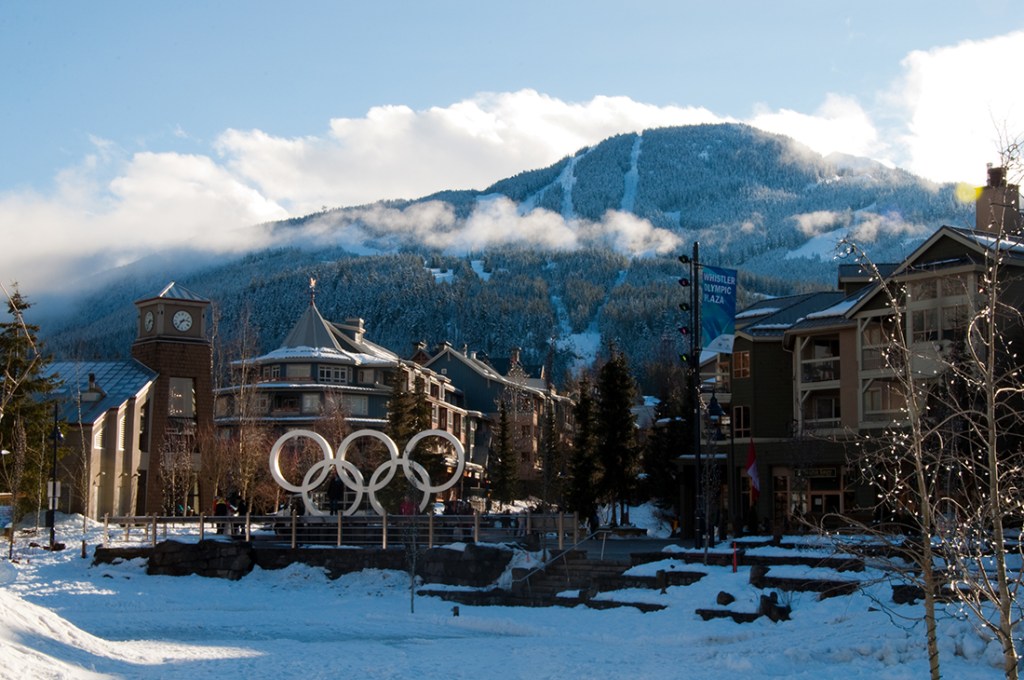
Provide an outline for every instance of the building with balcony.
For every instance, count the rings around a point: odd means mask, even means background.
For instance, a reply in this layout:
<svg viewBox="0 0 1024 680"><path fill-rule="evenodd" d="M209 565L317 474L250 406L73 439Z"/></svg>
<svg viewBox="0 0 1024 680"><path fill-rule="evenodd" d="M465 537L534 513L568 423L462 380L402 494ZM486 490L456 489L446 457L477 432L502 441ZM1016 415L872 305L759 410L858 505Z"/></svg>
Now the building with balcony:
<svg viewBox="0 0 1024 680"><path fill-rule="evenodd" d="M312 300L278 348L266 354L237 361L233 364L231 384L215 391L215 421L220 437L235 438L242 423L256 424L278 435L290 430L303 429L333 433L341 429L348 431L367 429L384 431L388 424L389 404L396 389L420 393L430 407L430 428L449 432L463 444L467 453L466 480L457 490L482 487L482 465L476 462L477 451L473 445L479 416L463 407L463 395L449 377L405 359L367 339L363 319L350 318L341 323L333 323L323 317ZM328 423L330 419L342 420L344 427Z"/></svg>

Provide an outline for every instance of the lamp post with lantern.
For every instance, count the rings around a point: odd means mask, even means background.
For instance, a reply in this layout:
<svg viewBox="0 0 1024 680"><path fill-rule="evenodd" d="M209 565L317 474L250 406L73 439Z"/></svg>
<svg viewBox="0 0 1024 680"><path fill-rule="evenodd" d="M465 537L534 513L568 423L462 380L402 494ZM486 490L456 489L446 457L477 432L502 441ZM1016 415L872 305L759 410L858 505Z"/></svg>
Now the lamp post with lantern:
<svg viewBox="0 0 1024 680"><path fill-rule="evenodd" d="M48 491L48 508L46 522L49 529L49 548L52 552L55 548L55 518L59 495L59 484L57 480L57 471L58 449L64 438L59 426L59 405L55 400L53 408L53 429L49 438L53 441L52 457L51 480Z"/></svg>

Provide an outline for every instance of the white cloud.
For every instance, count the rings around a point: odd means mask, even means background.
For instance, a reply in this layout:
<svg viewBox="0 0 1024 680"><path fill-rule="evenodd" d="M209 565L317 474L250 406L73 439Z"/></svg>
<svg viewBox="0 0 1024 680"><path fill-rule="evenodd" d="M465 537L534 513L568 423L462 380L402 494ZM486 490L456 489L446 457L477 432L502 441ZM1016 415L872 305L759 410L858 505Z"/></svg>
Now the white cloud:
<svg viewBox="0 0 1024 680"><path fill-rule="evenodd" d="M830 93L815 113L807 114L787 109L769 111L759 106L749 123L763 130L792 137L822 155L838 152L867 157L877 157L880 148L876 130L869 116L854 99Z"/></svg>
<svg viewBox="0 0 1024 680"><path fill-rule="evenodd" d="M377 205L366 208L326 214L303 233L305 238L312 237L322 244L345 245L370 239L377 243L396 247L419 244L457 254L464 254L494 246L529 244L556 250L570 250L591 246L606 246L626 254L640 256L670 252L679 247L680 238L669 230L654 227L648 222L629 213L609 211L599 223L580 219L566 220L558 213L538 208L521 215L517 204L504 196L481 199L467 219L457 221L449 204L437 201L414 204L402 210Z"/></svg>
<svg viewBox="0 0 1024 680"><path fill-rule="evenodd" d="M332 119L326 136L294 139L277 138L260 131L229 130L220 137L216 147L230 169L259 188L267 196L297 214L310 213L324 206L350 206L388 198L415 198L448 188L484 188L495 181L525 170L544 167L585 146L595 144L612 135L653 127L725 121L703 108L646 105L624 97L597 97L584 103L570 103L529 90L510 93L484 94L442 108L436 107L418 112L403 106L374 107L361 119Z"/></svg>
<svg viewBox="0 0 1024 680"><path fill-rule="evenodd" d="M832 211L815 211L794 216L799 230L805 235L811 237L834 230L838 227L849 225L852 215L849 213L840 213Z"/></svg>
<svg viewBox="0 0 1024 680"><path fill-rule="evenodd" d="M1016 70L1020 54L1024 53L1024 31L980 41L966 41L953 46L913 52L902 61L904 75L883 98L884 105L902 122L897 139L903 162L899 164L909 171L940 181L970 181L975 184L984 184L986 163L999 163L998 154L1006 133L1012 138L1024 134L1024 105L1020 104L1019 75Z"/></svg>
<svg viewBox="0 0 1024 680"><path fill-rule="evenodd" d="M0 251L0 273L6 281L18 281L28 292L64 288L77 279L161 249L201 246L211 251L240 251L261 245L260 232L251 227L257 223L287 217L285 212L206 157L166 153L139 153L125 163L108 143L95 139L97 150L79 165L60 172L54 193L20 192L0 193L0 223L13 226L6 231L4 247Z"/></svg>

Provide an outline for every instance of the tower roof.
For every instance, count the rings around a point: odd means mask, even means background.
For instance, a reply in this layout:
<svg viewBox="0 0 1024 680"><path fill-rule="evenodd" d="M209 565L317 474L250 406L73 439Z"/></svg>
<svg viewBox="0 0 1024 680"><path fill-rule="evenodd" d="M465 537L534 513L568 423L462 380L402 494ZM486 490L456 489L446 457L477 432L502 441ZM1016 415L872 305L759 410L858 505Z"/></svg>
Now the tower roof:
<svg viewBox="0 0 1024 680"><path fill-rule="evenodd" d="M169 299L180 300L203 303L209 303L210 301L171 280L159 293L142 298L136 302L136 304L157 299Z"/></svg>
<svg viewBox="0 0 1024 680"><path fill-rule="evenodd" d="M328 348L341 352L342 348L339 344L330 324L321 315L315 305L311 303L293 327L281 345L281 349L302 347L317 348Z"/></svg>

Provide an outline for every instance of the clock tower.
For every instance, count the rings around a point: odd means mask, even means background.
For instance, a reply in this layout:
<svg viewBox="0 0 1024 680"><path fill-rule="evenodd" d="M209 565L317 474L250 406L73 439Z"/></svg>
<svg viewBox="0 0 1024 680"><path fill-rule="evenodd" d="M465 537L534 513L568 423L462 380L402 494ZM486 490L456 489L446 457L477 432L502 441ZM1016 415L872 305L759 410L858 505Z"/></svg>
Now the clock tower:
<svg viewBox="0 0 1024 680"><path fill-rule="evenodd" d="M214 490L172 487L172 479L181 479L183 467L193 472L183 476L188 479L197 478L199 470L199 434L212 428L213 414L212 373L212 345L207 332L207 311L211 302L172 281L160 293L135 301L138 313L137 338L132 346L132 356L158 374L145 410L140 442L143 453L142 479L139 484L146 514L172 512L187 499L193 510L205 510ZM164 495L171 492L175 495L174 507L165 507Z"/></svg>

